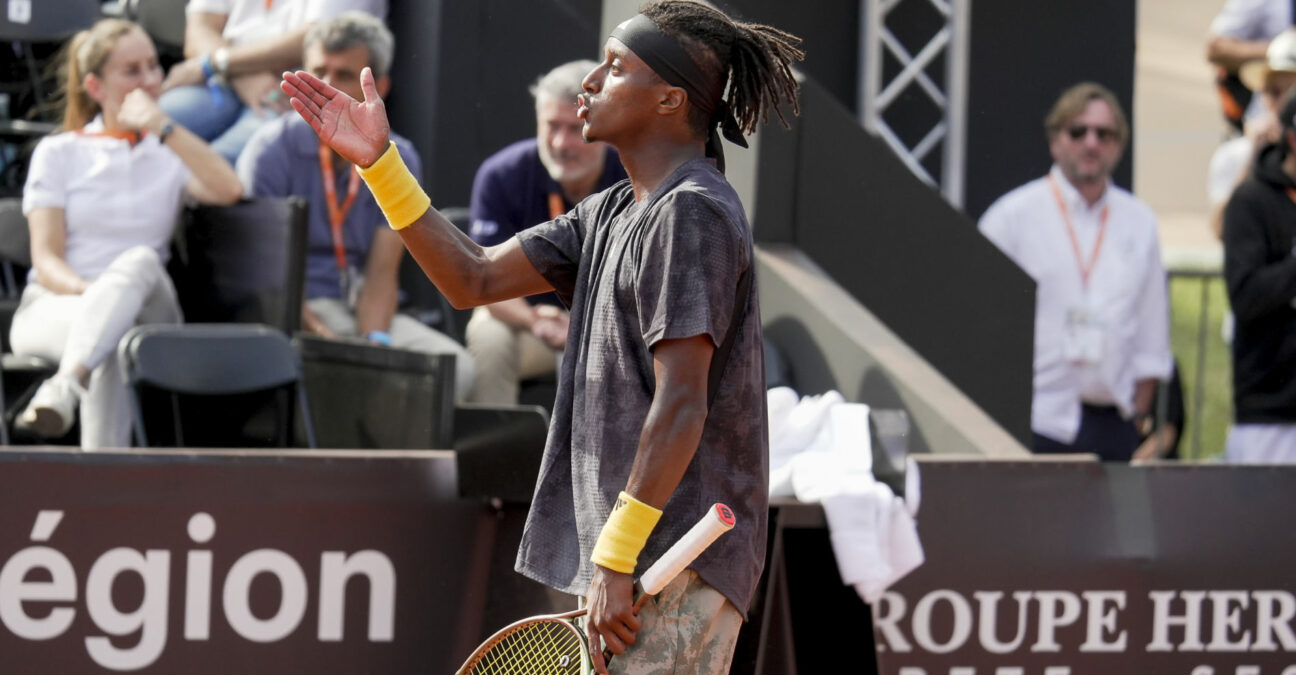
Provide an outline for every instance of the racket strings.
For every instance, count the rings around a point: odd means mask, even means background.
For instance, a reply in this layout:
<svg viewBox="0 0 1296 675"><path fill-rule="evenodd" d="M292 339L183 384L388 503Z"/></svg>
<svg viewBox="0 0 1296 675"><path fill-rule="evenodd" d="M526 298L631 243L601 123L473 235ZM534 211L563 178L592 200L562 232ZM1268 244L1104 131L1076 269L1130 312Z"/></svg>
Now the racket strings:
<svg viewBox="0 0 1296 675"><path fill-rule="evenodd" d="M583 643L577 631L569 624L555 620L544 620L520 625L483 650L465 672L474 675L576 675L581 674L584 662Z"/></svg>

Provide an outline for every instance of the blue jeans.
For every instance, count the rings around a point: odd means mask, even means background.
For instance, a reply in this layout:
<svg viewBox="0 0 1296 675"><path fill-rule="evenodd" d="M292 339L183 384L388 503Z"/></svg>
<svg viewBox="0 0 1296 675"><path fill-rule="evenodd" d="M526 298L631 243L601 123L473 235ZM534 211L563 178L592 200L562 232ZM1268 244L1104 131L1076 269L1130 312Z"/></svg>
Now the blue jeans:
<svg viewBox="0 0 1296 675"><path fill-rule="evenodd" d="M220 85L218 97L207 85L190 85L169 90L159 99L159 106L174 121L208 142L214 150L223 156L233 165L249 139L260 126L274 117L273 113L267 110L261 116L240 101L234 91L226 85Z"/></svg>

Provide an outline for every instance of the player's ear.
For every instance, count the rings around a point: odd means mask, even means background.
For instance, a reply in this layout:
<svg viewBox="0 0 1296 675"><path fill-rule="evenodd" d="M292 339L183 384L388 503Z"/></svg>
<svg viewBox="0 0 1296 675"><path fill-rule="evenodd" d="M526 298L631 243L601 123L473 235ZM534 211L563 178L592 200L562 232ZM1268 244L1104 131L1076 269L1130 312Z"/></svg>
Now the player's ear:
<svg viewBox="0 0 1296 675"><path fill-rule="evenodd" d="M668 86L663 91L659 100L658 107L660 114L667 115L677 114L683 112L687 98L685 91L681 87Z"/></svg>

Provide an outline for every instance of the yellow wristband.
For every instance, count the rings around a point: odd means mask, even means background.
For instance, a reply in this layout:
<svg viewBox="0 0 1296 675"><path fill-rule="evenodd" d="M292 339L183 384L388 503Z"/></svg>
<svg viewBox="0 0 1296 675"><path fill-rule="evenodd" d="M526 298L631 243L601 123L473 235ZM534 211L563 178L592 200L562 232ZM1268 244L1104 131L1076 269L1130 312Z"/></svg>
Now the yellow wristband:
<svg viewBox="0 0 1296 675"><path fill-rule="evenodd" d="M640 501L622 491L595 545L591 558L594 563L617 572L632 574L635 569L638 556L663 512Z"/></svg>
<svg viewBox="0 0 1296 675"><path fill-rule="evenodd" d="M367 168L356 168L366 183L393 230L400 230L411 224L427 211L431 202L403 161L393 141L376 162Z"/></svg>

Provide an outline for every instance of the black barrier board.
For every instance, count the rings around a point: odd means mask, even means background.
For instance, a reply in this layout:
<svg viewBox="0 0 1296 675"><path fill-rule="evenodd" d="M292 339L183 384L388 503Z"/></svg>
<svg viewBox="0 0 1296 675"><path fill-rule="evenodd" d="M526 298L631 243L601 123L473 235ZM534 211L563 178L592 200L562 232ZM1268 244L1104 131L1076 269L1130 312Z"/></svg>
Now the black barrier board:
<svg viewBox="0 0 1296 675"><path fill-rule="evenodd" d="M899 582L872 608L879 672L888 675L1296 675L1296 531L1291 525L1296 506L1296 467L1165 466L1139 467L1083 461L993 462L920 461L921 506L917 520L927 562Z"/></svg>
<svg viewBox="0 0 1296 675"><path fill-rule="evenodd" d="M488 508L458 498L451 452L337 454L327 453L98 453L0 452L0 491L7 505L0 513L0 671L8 673L416 673L452 672L479 637L494 518Z"/></svg>

